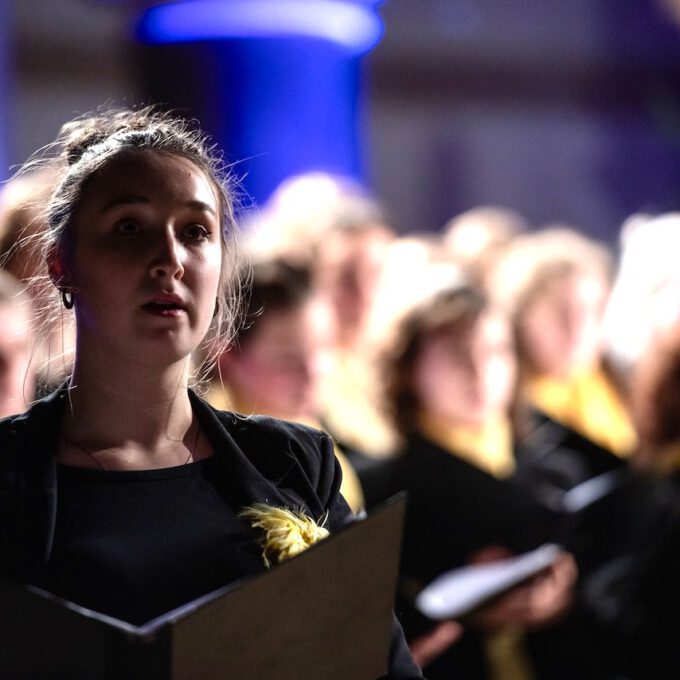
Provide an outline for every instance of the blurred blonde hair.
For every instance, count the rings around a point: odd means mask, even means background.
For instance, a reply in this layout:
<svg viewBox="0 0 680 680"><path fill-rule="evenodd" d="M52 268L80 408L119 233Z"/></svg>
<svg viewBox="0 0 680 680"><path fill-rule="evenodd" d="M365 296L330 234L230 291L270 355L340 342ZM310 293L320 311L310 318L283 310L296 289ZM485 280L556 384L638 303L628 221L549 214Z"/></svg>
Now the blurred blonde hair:
<svg viewBox="0 0 680 680"><path fill-rule="evenodd" d="M483 284L495 261L514 240L528 230L528 222L518 213L506 208L490 205L483 205L471 209L454 217L444 226L442 243L449 253L470 272L471 276Z"/></svg>
<svg viewBox="0 0 680 680"><path fill-rule="evenodd" d="M11 180L4 186L0 195L0 266L9 271L20 280L27 280L42 273L43 263L41 259L32 247L32 243L42 235L46 227L44 216L45 207L59 179L59 175L55 167L47 166L20 175Z"/></svg>
<svg viewBox="0 0 680 680"><path fill-rule="evenodd" d="M593 275L609 283L613 273L613 256L605 245L587 237L572 228L561 226L551 226L536 232L518 237L507 249L494 268L489 277L489 291L494 300L514 316L520 313L533 298L549 281L574 273L581 273Z"/></svg>
<svg viewBox="0 0 680 680"><path fill-rule="evenodd" d="M247 235L245 244L254 259L282 258L307 264L312 262L321 241L331 231L360 230L371 225L384 224L385 218L380 206L351 178L318 172L312 172L288 178L279 185L260 213L253 214L245 228Z"/></svg>

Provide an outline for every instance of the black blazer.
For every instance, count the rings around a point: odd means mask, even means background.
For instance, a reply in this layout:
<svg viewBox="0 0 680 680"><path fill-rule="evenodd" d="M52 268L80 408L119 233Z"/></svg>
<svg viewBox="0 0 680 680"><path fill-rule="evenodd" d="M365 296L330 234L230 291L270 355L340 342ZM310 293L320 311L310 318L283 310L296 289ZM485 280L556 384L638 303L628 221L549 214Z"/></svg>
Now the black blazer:
<svg viewBox="0 0 680 680"><path fill-rule="evenodd" d="M232 413L216 411L190 391L193 410L210 440L224 470L226 500L234 510L259 502L298 508L316 519L328 512L328 526L332 532L352 518L351 511L339 493L341 471L333 452L332 440L326 434L304 426L264 417L243 418ZM67 401L67 390L63 387L22 414L0 420L0 575L14 580L40 585L45 579L53 545L56 522L57 494L57 469L56 456L62 411ZM389 668L389 678L423 678L411 658L399 627L395 625Z"/></svg>

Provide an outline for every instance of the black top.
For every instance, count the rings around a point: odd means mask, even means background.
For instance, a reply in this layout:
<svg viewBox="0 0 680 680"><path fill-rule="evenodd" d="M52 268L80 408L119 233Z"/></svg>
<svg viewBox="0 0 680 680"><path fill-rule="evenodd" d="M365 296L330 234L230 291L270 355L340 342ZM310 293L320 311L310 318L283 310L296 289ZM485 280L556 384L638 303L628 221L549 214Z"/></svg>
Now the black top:
<svg viewBox="0 0 680 680"><path fill-rule="evenodd" d="M649 477L631 470L619 476L618 485L608 494L587 507L576 519L585 525L587 562L582 576L577 606L588 626L587 634L593 641L589 663L600 670L596 678L624 678L628 680L674 680L680 677L680 624L677 619L680 601L680 474L676 473L667 478Z"/></svg>
<svg viewBox="0 0 680 680"><path fill-rule="evenodd" d="M218 491L220 461L214 457L196 463L164 469L139 471L102 471L59 466L57 472L59 489L55 541L48 570L47 589L77 604L137 625L144 623L202 595L264 568L256 539L247 522L239 519Z"/></svg>
<svg viewBox="0 0 680 680"><path fill-rule="evenodd" d="M327 517L327 526L331 532L343 526L353 515L340 494L341 472L333 453L333 443L327 434L303 426L260 416L244 418L228 412L217 411L189 391L192 408L214 449L218 474L215 486L233 514L256 502L298 509L313 518ZM60 558L53 553L66 545L67 535L56 546L59 508L63 491L56 458L61 418L68 394L65 386L52 395L38 402L25 413L0 421L0 576L44 587L52 566ZM422 678L406 647L401 629L395 623L386 678ZM97 526L101 528L104 518L97 517ZM253 567L259 572L262 564L253 562ZM330 573L329 578L342 577ZM173 567L165 562L164 569Z"/></svg>

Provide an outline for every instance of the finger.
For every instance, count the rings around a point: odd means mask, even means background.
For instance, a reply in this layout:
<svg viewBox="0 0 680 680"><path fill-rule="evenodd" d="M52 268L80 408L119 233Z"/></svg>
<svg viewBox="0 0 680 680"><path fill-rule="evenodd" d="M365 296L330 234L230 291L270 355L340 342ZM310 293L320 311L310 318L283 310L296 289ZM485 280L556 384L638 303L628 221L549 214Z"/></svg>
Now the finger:
<svg viewBox="0 0 680 680"><path fill-rule="evenodd" d="M413 657L417 664L422 667L428 665L435 659L447 650L463 633L463 628L458 622L452 621L445 621L437 626L433 631L412 641L410 645L410 649Z"/></svg>

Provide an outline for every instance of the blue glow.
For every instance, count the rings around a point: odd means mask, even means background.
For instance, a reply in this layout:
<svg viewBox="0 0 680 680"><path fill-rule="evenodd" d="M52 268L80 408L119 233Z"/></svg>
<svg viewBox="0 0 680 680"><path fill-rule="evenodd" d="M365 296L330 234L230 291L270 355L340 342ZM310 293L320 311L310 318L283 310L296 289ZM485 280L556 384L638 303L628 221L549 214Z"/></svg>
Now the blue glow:
<svg viewBox="0 0 680 680"><path fill-rule="evenodd" d="M200 41L230 38L273 37L308 37L326 40L341 46L358 55L369 51L379 42L383 33L383 25L376 9L381 0L187 0L149 8L143 15L138 28L138 36L144 43L155 44Z"/></svg>
<svg viewBox="0 0 680 680"><path fill-rule="evenodd" d="M11 174L9 169L11 140L13 139L12 130L12 120L10 114L12 104L13 86L12 70L16 70L17 65L12 62L12 55L10 35L13 16L8 3L0 2L0 114L3 124L0 130L0 181L4 180Z"/></svg>

